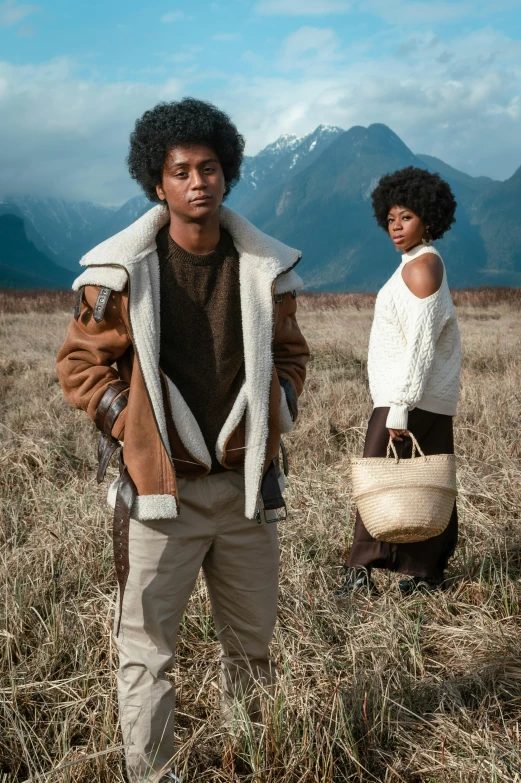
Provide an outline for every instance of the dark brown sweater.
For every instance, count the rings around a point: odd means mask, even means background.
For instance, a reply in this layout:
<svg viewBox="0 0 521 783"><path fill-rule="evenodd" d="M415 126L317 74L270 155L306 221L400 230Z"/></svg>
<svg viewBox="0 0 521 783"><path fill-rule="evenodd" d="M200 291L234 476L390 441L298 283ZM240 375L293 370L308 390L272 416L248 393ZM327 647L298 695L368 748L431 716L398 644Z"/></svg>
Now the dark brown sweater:
<svg viewBox="0 0 521 783"><path fill-rule="evenodd" d="M229 233L222 229L219 244L212 253L205 255L193 255L181 248L170 236L168 224L157 233L157 246L160 265L160 367L177 387L198 423L212 459L212 473L224 470L217 461L215 448L218 436L229 414L244 380L244 356L239 283L239 257Z"/></svg>

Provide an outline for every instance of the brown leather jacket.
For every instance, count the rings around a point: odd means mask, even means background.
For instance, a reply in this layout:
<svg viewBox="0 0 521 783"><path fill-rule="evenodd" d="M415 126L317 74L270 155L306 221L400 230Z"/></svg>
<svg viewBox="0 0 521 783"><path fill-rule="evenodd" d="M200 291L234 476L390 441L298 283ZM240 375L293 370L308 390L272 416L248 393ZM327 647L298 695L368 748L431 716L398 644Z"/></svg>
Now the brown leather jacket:
<svg viewBox="0 0 521 783"><path fill-rule="evenodd" d="M153 208L132 226L91 251L81 262L87 269L74 284L78 297L75 315L57 359L57 372L66 398L75 407L85 410L98 427L124 444L124 462L137 490L132 513L137 519L174 518L179 510L175 475L194 478L209 474L210 458L198 426L175 385L175 379L167 379L159 367L159 277L155 237L160 227L168 221L168 211L161 206ZM267 467L278 454L281 434L292 428L297 413L296 400L302 391L309 351L296 321L296 290L302 283L293 270L301 255L263 234L231 210L221 207L221 222L231 233L239 254L246 379L217 443L217 456L224 468L245 470L246 515L251 518L256 514L260 484ZM109 503L115 505L117 482L109 489Z"/></svg>

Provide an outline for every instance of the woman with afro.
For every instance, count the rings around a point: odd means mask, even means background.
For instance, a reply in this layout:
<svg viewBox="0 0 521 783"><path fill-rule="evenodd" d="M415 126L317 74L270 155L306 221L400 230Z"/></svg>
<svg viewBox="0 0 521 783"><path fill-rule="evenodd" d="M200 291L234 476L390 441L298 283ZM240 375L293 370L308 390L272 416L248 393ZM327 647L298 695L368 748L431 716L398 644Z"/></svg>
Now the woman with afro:
<svg viewBox="0 0 521 783"><path fill-rule="evenodd" d="M368 357L369 384L374 408L368 425L363 457L385 457L390 436L394 440L400 458L411 458L412 443L408 435L409 430L415 435L425 454L454 453L452 420L458 403L461 356L458 324L441 255L431 242L442 237L454 222L456 203L450 188L438 175L419 168L409 167L383 177L372 194L373 209L378 225L387 232L396 250L401 253L400 264L377 296ZM456 504L448 526L442 534L422 542L394 544L374 539L368 532L358 512L356 518L353 542L346 565L346 579L335 596L344 597L359 589L377 592L371 577L372 568L383 568L405 575L399 582L399 589L405 595L415 590L436 591L445 585L445 568L456 547L458 532Z"/></svg>

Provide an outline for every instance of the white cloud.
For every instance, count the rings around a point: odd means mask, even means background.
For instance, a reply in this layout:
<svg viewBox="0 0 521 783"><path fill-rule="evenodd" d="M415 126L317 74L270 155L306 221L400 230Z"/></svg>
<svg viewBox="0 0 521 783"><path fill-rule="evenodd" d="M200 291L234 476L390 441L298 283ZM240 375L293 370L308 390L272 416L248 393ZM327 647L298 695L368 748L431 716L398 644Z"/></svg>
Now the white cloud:
<svg viewBox="0 0 521 783"><path fill-rule="evenodd" d="M4 2L0 4L0 27L6 27L14 25L23 20L36 11L40 10L39 5L27 4L18 5L16 0L4 0Z"/></svg>
<svg viewBox="0 0 521 783"><path fill-rule="evenodd" d="M197 60L198 57L203 50L203 47L199 45L192 45L188 46L184 46L182 50L173 53L163 52L156 52L155 56L159 59L161 63L175 63L179 64L188 63L192 63Z"/></svg>
<svg viewBox="0 0 521 783"><path fill-rule="evenodd" d="M266 62L256 65L254 78L237 69L234 76L203 72L197 67L179 77L179 65L161 61L165 74L154 84L131 80L103 83L79 77L75 62L62 58L36 66L18 66L0 62L0 197L9 192L46 194L105 203L120 203L138 191L126 173L125 161L129 134L137 117L161 100L173 100L188 94L211 100L228 112L248 141L248 154L252 154L283 133L306 134L322 123L348 127L385 122L415 151L434 155L469 173L506 178L521 164L521 52L516 41L487 29L449 41L410 31L392 41L392 50L383 51L383 39L375 41L382 49L379 60L369 58L366 49L342 51L332 30L322 30L320 42L316 30L285 42L280 58L319 63L320 67L266 73ZM328 46L334 58L327 61Z"/></svg>
<svg viewBox="0 0 521 783"><path fill-rule="evenodd" d="M434 25L440 23L448 23L467 18L486 17L492 12L517 10L519 6L519 0L467 0L458 0L454 1L446 0L396 0L391 4L386 0L359 0L358 9L378 16L390 24L411 27L416 27L422 25Z"/></svg>
<svg viewBox="0 0 521 783"><path fill-rule="evenodd" d="M340 49L340 41L333 30L313 27L302 27L287 38L283 45L280 61L280 65L283 70L298 69L315 69L325 63L330 63L341 58Z"/></svg>
<svg viewBox="0 0 521 783"><path fill-rule="evenodd" d="M391 4L386 0L364 0L363 8L367 12L375 14L390 24L410 27L427 24L434 24L440 22L450 22L477 12L478 0L475 5L469 2L445 2L441 1L427 2L417 2L406 0L396 0Z"/></svg>
<svg viewBox="0 0 521 783"><path fill-rule="evenodd" d="M123 82L103 84L77 77L74 63L66 59L58 59L42 65L17 67L0 61L0 195L11 193L30 193L54 195L81 200L91 200L103 203L120 203L135 192L135 187L129 179L124 162L127 151L129 134L137 117L160 101L176 99L184 94L182 83L169 77L158 84Z"/></svg>
<svg viewBox="0 0 521 783"><path fill-rule="evenodd" d="M165 14L161 17L161 23L173 23L177 21L192 21L193 17L186 15L184 11L180 10L176 10Z"/></svg>
<svg viewBox="0 0 521 783"><path fill-rule="evenodd" d="M321 70L307 69L297 78L259 78L251 80L238 76L226 97L227 104L238 107L247 127L239 124L248 139L248 153L253 153L282 133L305 134L321 123L335 124L347 129L355 125L386 123L415 151L435 155L452 165L475 175L484 174L505 179L521 164L521 106L519 85L521 81L521 52L516 41L491 30L482 30L449 42L416 32L412 38L417 46L407 46L407 39L395 40L396 49L402 44L399 56L383 52L380 59L368 59L365 54L330 63L323 63Z"/></svg>
<svg viewBox="0 0 521 783"><path fill-rule="evenodd" d="M265 15L284 15L307 16L320 16L332 14L340 14L348 12L350 9L351 3L344 0L260 0L255 5L254 9L257 13Z"/></svg>

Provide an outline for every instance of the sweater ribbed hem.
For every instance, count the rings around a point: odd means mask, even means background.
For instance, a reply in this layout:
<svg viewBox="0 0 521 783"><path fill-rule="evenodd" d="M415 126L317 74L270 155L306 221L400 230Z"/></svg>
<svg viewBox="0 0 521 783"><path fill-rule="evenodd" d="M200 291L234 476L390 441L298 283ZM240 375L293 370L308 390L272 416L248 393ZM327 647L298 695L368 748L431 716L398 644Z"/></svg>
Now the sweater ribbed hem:
<svg viewBox="0 0 521 783"><path fill-rule="evenodd" d="M387 418L386 423L387 428L399 430L407 429L408 423L408 405L391 405Z"/></svg>

